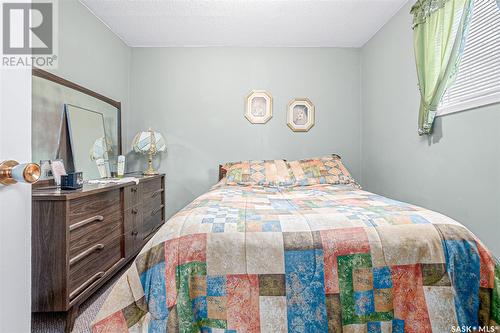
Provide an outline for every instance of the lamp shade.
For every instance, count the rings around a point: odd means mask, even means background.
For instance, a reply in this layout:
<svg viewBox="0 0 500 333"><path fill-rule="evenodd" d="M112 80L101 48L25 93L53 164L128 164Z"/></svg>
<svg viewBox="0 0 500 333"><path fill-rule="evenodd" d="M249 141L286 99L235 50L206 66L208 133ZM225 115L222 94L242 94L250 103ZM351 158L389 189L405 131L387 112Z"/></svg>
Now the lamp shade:
<svg viewBox="0 0 500 333"><path fill-rule="evenodd" d="M156 132L150 129L149 130L140 132L134 137L132 144L132 148L135 152L139 153L148 154L150 153L155 154L166 150L166 144L165 140L162 135L158 132Z"/></svg>
<svg viewBox="0 0 500 333"><path fill-rule="evenodd" d="M108 159L108 155L112 150L112 145L108 138L104 136L99 138L95 140L94 144L90 150L90 158L94 161L99 159L103 159L107 160Z"/></svg>

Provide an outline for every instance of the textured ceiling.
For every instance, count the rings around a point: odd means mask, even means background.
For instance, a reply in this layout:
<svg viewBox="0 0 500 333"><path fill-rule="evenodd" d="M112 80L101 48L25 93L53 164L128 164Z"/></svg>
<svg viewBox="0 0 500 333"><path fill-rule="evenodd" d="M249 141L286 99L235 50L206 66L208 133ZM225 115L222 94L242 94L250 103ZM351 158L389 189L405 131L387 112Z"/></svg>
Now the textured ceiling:
<svg viewBox="0 0 500 333"><path fill-rule="evenodd" d="M257 46L268 47L281 46L292 47L296 46L315 47L325 46L334 47L360 47L370 39L408 0L237 0L230 1L226 0L176 0L79 0L86 6L129 46L140 47L211 46Z"/></svg>

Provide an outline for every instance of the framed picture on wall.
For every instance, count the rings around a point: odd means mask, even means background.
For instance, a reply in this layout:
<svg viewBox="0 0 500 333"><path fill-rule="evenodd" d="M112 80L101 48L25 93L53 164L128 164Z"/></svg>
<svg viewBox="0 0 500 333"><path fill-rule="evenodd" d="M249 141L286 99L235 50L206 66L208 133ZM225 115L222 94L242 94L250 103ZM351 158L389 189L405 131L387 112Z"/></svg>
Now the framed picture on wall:
<svg viewBox="0 0 500 333"><path fill-rule="evenodd" d="M248 95L246 99L246 103L245 116L251 124L264 124L272 118L272 98L271 94L266 91L262 90L252 90Z"/></svg>
<svg viewBox="0 0 500 333"><path fill-rule="evenodd" d="M298 132L306 132L310 130L315 124L315 108L313 103L309 99L305 98L296 98L289 103L287 113L287 124L293 131Z"/></svg>

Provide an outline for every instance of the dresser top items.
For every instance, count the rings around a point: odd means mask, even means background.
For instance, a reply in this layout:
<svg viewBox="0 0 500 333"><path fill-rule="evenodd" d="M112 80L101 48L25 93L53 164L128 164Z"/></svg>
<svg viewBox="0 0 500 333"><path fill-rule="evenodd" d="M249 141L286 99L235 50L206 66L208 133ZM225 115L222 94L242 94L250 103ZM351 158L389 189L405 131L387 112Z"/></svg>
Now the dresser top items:
<svg viewBox="0 0 500 333"><path fill-rule="evenodd" d="M32 193L32 198L34 201L39 200L70 200L85 196L91 195L110 190L114 188L120 188L135 185L135 182L121 183L95 184L85 183L82 189L76 190L61 190L55 186L43 187L38 188L34 187ZM139 181L144 182L151 180L160 178L164 176L164 174L149 176L145 176L141 174L127 174L127 176L137 178Z"/></svg>

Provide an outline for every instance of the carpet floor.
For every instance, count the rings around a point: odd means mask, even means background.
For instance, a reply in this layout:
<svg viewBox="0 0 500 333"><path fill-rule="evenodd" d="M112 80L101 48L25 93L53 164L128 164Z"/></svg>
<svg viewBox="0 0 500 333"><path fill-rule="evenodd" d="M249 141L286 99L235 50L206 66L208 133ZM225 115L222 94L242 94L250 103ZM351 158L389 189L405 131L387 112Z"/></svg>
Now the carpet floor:
<svg viewBox="0 0 500 333"><path fill-rule="evenodd" d="M91 332L90 326L104 302L112 287L121 275L125 272L129 265L121 270L90 297L85 302L80 305L78 317L77 318L72 333L86 333ZM65 321L65 317L63 313L33 313L31 323L31 333L64 333Z"/></svg>

